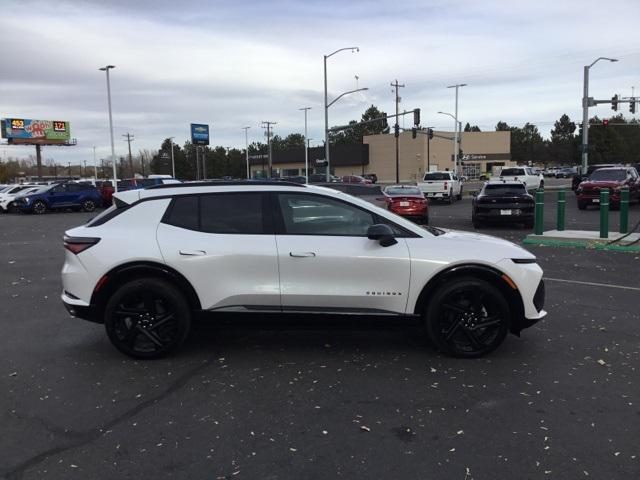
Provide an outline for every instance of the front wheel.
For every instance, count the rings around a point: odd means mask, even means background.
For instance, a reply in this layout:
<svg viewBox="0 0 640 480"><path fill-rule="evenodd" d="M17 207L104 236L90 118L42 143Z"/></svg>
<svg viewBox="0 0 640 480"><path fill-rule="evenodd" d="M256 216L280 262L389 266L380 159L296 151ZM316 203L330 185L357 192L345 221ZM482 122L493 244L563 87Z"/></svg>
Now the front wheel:
<svg viewBox="0 0 640 480"><path fill-rule="evenodd" d="M39 200L33 203L33 212L36 214L44 214L47 210L47 205L41 200Z"/></svg>
<svg viewBox="0 0 640 480"><path fill-rule="evenodd" d="M104 315L105 327L110 340L117 349L133 358L150 359L162 357L177 349L187 337L191 322L191 311L183 294L169 283L155 278L143 278L127 282L113 294L107 303Z"/></svg>
<svg viewBox="0 0 640 480"><path fill-rule="evenodd" d="M439 287L429 300L424 313L428 335L438 349L455 357L473 358L482 356L496 349L503 341L509 329L510 313L508 303L499 289L482 279L471 277L462 277L453 279Z"/></svg>

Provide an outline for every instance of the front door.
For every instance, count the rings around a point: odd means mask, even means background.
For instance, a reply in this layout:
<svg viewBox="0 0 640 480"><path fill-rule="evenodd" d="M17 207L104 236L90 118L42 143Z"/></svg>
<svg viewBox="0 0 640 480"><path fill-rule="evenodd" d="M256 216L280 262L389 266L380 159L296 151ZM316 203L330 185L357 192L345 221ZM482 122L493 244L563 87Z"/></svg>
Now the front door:
<svg viewBox="0 0 640 480"><path fill-rule="evenodd" d="M377 222L377 216L366 210L348 202L319 194L282 192L274 195L277 218L277 242L283 310L311 310L345 312L382 312L404 313L406 309L410 270L410 262L408 248L403 238L397 238L398 244L383 248L377 241L367 239L367 228Z"/></svg>

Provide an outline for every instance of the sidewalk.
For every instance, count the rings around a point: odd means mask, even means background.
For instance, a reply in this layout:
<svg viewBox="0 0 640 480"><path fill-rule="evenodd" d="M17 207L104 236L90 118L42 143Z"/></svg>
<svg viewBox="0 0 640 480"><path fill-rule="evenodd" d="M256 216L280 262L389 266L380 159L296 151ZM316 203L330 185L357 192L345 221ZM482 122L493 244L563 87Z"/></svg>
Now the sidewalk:
<svg viewBox="0 0 640 480"><path fill-rule="evenodd" d="M555 230L545 231L542 235L529 234L523 241L524 244L560 247L573 247L600 250L610 250L634 252L640 251L640 233L622 234L615 232L609 232L609 238L604 239L600 238L598 231L573 230L567 230L561 231Z"/></svg>

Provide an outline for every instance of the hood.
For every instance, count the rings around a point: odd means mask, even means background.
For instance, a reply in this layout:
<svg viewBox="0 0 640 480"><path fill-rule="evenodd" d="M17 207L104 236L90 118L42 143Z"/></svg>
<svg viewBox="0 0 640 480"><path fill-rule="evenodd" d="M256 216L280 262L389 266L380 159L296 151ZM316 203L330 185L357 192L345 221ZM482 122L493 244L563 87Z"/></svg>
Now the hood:
<svg viewBox="0 0 640 480"><path fill-rule="evenodd" d="M497 258L512 258L533 259L537 257L525 249L509 241L500 238L478 233L443 229L446 233L435 238L450 242L459 243L461 249L469 250L475 244L479 250L482 248L490 248Z"/></svg>

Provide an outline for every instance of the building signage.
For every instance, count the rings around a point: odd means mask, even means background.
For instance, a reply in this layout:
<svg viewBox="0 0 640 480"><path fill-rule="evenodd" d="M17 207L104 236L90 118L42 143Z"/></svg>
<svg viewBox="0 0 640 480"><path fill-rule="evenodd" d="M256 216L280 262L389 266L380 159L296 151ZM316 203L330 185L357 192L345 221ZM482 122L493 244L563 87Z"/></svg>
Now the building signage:
<svg viewBox="0 0 640 480"><path fill-rule="evenodd" d="M459 157L459 160L463 162L486 161L503 161L511 159L511 153L492 153L490 154L464 154ZM454 156L452 155L450 160L454 161Z"/></svg>
<svg viewBox="0 0 640 480"><path fill-rule="evenodd" d="M209 145L209 124L191 124L191 138L192 144L197 145Z"/></svg>
<svg viewBox="0 0 640 480"><path fill-rule="evenodd" d="M0 129L2 138L8 139L9 143L36 144L64 144L69 142L70 138L70 126L69 122L57 120L40 120L13 118L9 118L0 120Z"/></svg>

